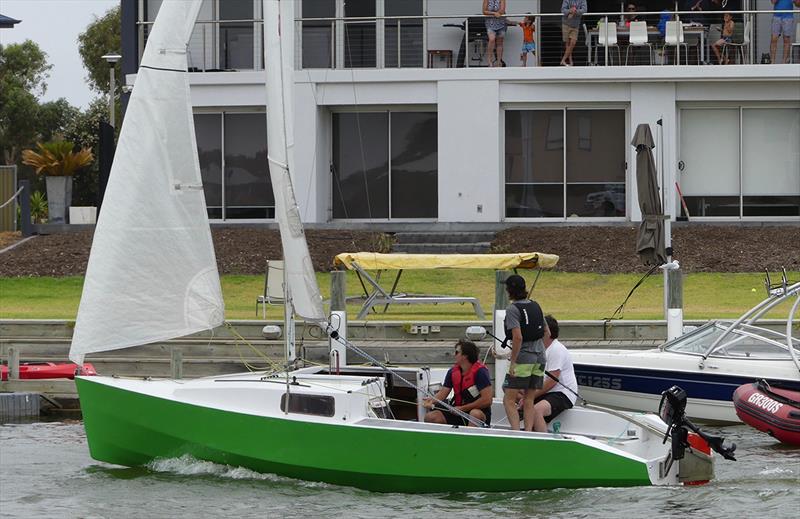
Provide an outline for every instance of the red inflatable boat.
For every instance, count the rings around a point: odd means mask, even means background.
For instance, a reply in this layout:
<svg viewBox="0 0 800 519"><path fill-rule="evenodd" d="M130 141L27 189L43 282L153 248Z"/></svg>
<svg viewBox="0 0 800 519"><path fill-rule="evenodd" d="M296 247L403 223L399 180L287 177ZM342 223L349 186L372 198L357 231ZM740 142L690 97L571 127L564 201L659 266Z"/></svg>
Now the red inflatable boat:
<svg viewBox="0 0 800 519"><path fill-rule="evenodd" d="M19 375L20 379L50 379L61 378L74 379L78 365L71 363L32 362L30 363L20 363L19 370ZM81 375L95 375L97 374L92 364L87 363L83 365ZM9 367L3 364L0 368L0 379L4 381L8 380L9 372Z"/></svg>
<svg viewBox="0 0 800 519"><path fill-rule="evenodd" d="M735 391L733 395L733 401L737 415L745 423L761 431L766 432L781 442L793 445L800 445L800 392L771 386L765 380L754 383L741 385Z"/></svg>

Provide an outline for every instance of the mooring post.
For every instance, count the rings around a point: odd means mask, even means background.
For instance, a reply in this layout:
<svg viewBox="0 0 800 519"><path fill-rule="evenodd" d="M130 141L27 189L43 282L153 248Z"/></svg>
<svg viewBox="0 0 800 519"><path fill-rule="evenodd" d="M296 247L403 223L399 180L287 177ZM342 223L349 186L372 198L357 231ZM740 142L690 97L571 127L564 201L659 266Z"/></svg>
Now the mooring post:
<svg viewBox="0 0 800 519"><path fill-rule="evenodd" d="M347 271L331 271L331 326L337 330L339 336L343 339L347 338L346 290L346 281ZM335 340L329 338L329 350L331 368L334 369L347 364L347 355L346 346Z"/></svg>
<svg viewBox="0 0 800 519"><path fill-rule="evenodd" d="M171 350L171 359L170 361L171 375L173 379L182 379L183 372L182 359L182 351L174 347Z"/></svg>
<svg viewBox="0 0 800 519"><path fill-rule="evenodd" d="M505 338L504 321L506 311L509 301L505 285L505 279L513 273L509 271L496 271L495 276L496 280L495 287L495 300L493 316L493 334L501 340ZM500 341L492 340L492 346L495 354L500 356L495 357L495 397L502 398L504 393L502 388L502 384L508 371L510 361L506 358L499 357L508 355L511 350L502 348Z"/></svg>
<svg viewBox="0 0 800 519"><path fill-rule="evenodd" d="M19 350L15 347L8 347L9 380L19 380Z"/></svg>
<svg viewBox="0 0 800 519"><path fill-rule="evenodd" d="M676 269L666 269L667 291L667 340L671 340L683 334L683 281L682 270L678 268Z"/></svg>
<svg viewBox="0 0 800 519"><path fill-rule="evenodd" d="M28 237L33 234L33 230L31 216L30 198L31 194L30 189L30 180L20 180L19 184L22 190L19 196L20 212L20 220L19 225L22 237Z"/></svg>

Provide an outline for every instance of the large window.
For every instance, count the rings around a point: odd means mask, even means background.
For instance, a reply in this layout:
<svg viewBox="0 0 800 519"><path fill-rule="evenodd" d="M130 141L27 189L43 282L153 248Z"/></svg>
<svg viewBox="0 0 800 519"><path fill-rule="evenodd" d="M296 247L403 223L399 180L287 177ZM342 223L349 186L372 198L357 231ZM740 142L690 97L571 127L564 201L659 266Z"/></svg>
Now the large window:
<svg viewBox="0 0 800 519"><path fill-rule="evenodd" d="M331 68L333 60L333 38L335 23L331 21L320 20L302 21L302 68ZM332 0L302 0L302 18L334 18L336 14L336 2Z"/></svg>
<svg viewBox="0 0 800 519"><path fill-rule="evenodd" d="M257 219L274 218L274 199L267 167L266 121L264 113L203 113L194 115L198 151L209 218L216 219Z"/></svg>
<svg viewBox="0 0 800 519"><path fill-rule="evenodd" d="M437 117L435 112L394 112L358 112L333 114L333 171L332 184L333 218L342 219L437 218L438 212L437 170Z"/></svg>
<svg viewBox="0 0 800 519"><path fill-rule="evenodd" d="M506 217L624 217L626 213L626 138L624 110L572 109L550 110L506 110L505 115L505 151Z"/></svg>
<svg viewBox="0 0 800 519"><path fill-rule="evenodd" d="M763 108L729 107L715 108L682 109L680 113L680 142L679 183L691 217L800 217L800 149L797 144L800 140L800 108Z"/></svg>

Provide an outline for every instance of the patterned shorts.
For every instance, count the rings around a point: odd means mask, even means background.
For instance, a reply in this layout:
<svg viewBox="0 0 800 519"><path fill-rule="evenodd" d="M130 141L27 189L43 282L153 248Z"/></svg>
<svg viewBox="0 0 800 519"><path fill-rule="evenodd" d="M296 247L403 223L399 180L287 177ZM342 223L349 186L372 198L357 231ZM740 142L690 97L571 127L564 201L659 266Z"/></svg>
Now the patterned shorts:
<svg viewBox="0 0 800 519"><path fill-rule="evenodd" d="M781 18L774 16L772 20L771 31L773 36L778 36L782 35L787 38L791 38L793 36L794 28L794 17Z"/></svg>

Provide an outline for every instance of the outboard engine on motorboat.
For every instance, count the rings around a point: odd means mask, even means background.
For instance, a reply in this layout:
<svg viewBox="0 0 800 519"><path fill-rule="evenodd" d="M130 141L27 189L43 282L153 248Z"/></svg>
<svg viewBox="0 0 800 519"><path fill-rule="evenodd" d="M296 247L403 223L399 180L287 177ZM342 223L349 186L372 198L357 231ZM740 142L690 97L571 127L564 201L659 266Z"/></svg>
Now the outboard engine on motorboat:
<svg viewBox="0 0 800 519"><path fill-rule="evenodd" d="M664 444L670 437L672 442L672 461L683 460L687 447L698 448L697 441L692 441L691 434L693 433L705 442L709 448L718 453L725 459L735 461L734 453L737 447L733 442L726 446L724 438L707 434L702 431L685 416L685 409L687 401L687 392L678 386L673 386L662 393L662 397L659 407L659 416L667 424L668 428L664 438Z"/></svg>

